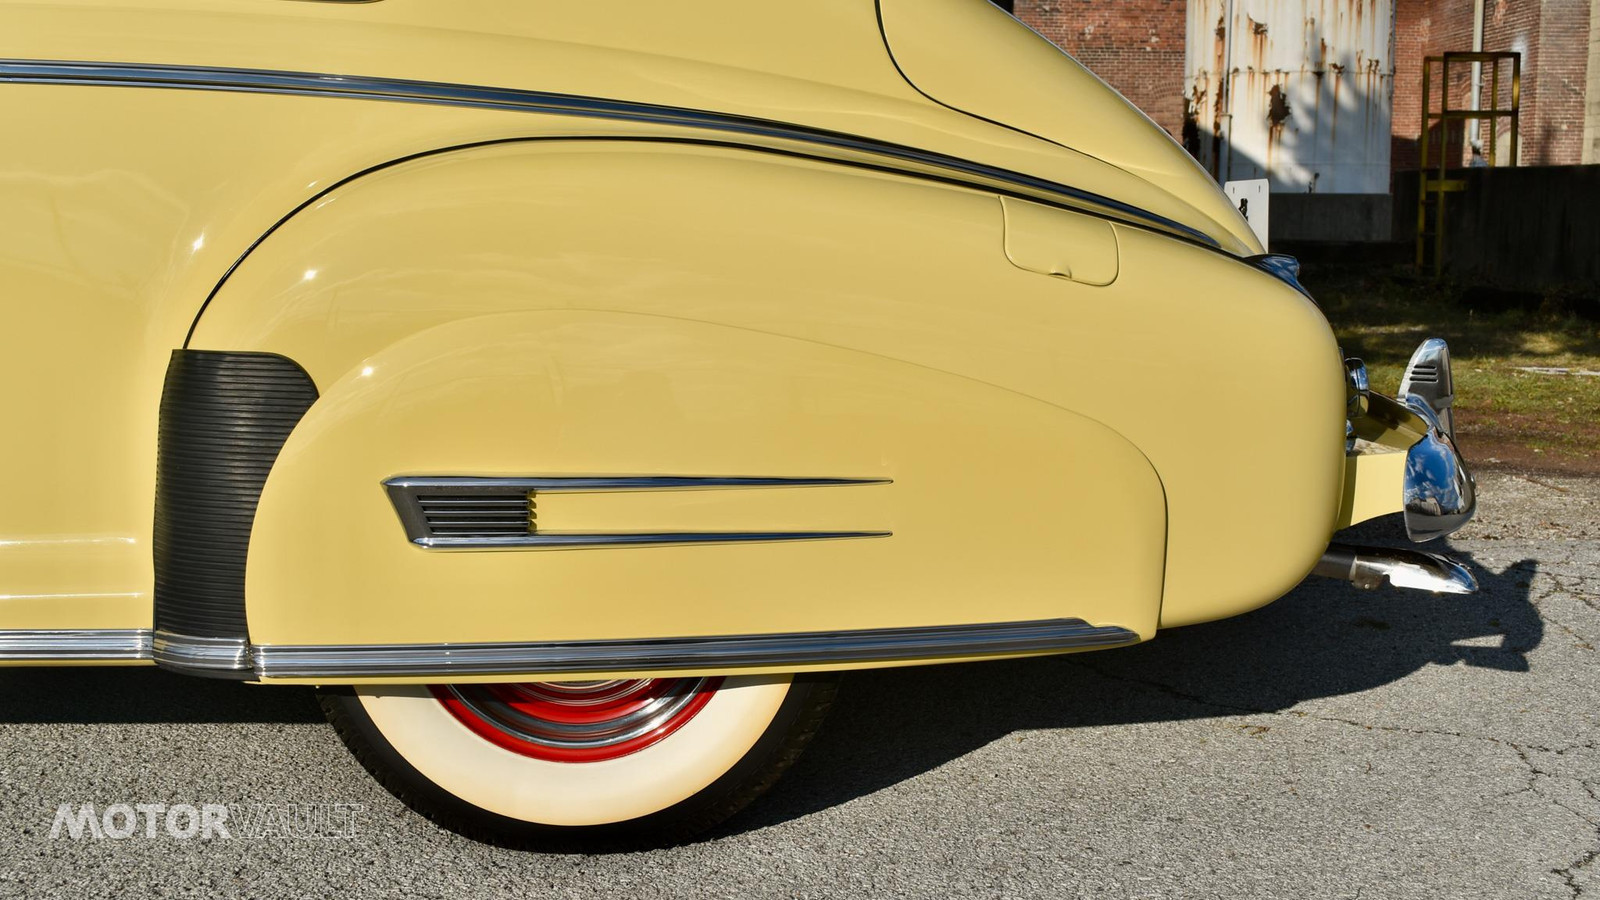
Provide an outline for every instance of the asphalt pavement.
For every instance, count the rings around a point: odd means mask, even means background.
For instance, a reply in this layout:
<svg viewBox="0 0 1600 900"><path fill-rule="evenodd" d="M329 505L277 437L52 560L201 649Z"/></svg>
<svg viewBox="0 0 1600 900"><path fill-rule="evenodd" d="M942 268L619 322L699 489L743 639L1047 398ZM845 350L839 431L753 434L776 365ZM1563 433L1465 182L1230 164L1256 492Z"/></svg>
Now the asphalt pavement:
<svg viewBox="0 0 1600 900"><path fill-rule="evenodd" d="M1484 589L1468 598L1357 589L1315 578L1264 610L1223 622L1176 630L1138 647L1065 657L852 673L818 742L769 796L703 843L654 852L589 856L528 854L483 846L434 828L376 786L323 723L310 691L192 680L149 669L0 669L0 897L105 896L220 897L879 897L1565 898L1600 892L1600 667L1600 480L1495 474L1481 478L1480 518L1447 543L1472 566ZM57 810L146 804L131 837L73 837L56 814ZM178 837L206 805L229 810L230 836ZM1378 521L1351 539L1404 544L1393 521Z"/></svg>

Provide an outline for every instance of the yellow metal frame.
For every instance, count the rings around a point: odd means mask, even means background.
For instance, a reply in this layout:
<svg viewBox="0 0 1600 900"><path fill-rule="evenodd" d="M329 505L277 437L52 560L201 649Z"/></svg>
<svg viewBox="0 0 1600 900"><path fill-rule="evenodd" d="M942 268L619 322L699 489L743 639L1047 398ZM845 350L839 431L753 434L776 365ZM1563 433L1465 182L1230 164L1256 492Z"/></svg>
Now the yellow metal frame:
<svg viewBox="0 0 1600 900"><path fill-rule="evenodd" d="M1432 238L1434 276L1443 272L1446 194L1466 190L1466 179L1449 177L1449 135L1441 128L1437 177L1429 177L1432 124L1466 120L1475 123L1485 119L1489 123L1488 164L1492 167L1498 164L1496 144L1497 126L1500 119L1510 119L1510 166L1518 165L1521 53L1496 50L1492 52L1452 52L1424 58L1422 76L1422 115L1419 142L1420 158L1416 229L1416 266L1423 269L1427 262L1428 238ZM1450 106L1450 70L1452 64L1487 64L1490 72L1491 109L1461 109ZM1501 63L1509 61L1511 67L1510 107L1498 108ZM1435 65L1441 68L1439 110L1433 110L1432 72ZM1430 197L1435 205L1434 229L1428 230L1427 214Z"/></svg>

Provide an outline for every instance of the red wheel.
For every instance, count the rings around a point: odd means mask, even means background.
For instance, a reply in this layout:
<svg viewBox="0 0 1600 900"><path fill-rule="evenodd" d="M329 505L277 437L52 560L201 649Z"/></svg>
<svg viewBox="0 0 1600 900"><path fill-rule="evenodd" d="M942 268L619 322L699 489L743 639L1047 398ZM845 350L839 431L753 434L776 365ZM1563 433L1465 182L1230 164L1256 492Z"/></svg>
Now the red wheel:
<svg viewBox="0 0 1600 900"><path fill-rule="evenodd" d="M532 758L571 763L610 760L642 750L671 735L703 709L723 682L723 678L666 678L575 682L435 686L432 693L462 723L483 738L503 748Z"/></svg>

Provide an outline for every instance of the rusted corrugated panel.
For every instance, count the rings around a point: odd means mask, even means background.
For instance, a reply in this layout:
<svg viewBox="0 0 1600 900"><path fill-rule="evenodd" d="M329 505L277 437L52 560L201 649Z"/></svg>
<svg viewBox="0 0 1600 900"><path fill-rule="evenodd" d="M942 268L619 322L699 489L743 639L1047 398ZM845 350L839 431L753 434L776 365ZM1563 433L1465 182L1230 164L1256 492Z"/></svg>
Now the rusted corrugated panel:
<svg viewBox="0 0 1600 900"><path fill-rule="evenodd" d="M1391 98L1393 85L1392 0L1189 0L1187 41L1189 144L1219 181L1269 177L1274 191L1381 193L1388 192Z"/></svg>

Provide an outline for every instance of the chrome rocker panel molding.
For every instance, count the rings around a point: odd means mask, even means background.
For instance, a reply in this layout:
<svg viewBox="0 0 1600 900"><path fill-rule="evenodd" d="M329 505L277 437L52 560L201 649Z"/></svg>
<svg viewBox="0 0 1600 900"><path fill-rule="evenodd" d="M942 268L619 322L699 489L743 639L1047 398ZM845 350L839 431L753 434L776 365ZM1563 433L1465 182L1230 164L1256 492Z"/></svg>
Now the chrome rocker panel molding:
<svg viewBox="0 0 1600 900"><path fill-rule="evenodd" d="M690 127L727 134L748 134L890 159L899 163L926 166L949 173L944 180L986 179L1020 189L1053 194L1065 205L1144 228L1153 228L1215 250L1218 242L1197 229L1139 207L1083 189L939 153L845 133L754 117L672 106L530 90L400 79L237 68L50 60L0 59L0 83L71 84L324 96L541 113Z"/></svg>
<svg viewBox="0 0 1600 900"><path fill-rule="evenodd" d="M141 629L0 631L0 662L156 661L163 668L189 675L242 679L393 677L450 677L468 675L537 675L605 671L833 664L937 659L942 657L1028 653L1122 646L1140 641L1137 633L1118 626L1094 626L1078 618L873 630L621 640L504 643L348 645L247 645L243 641L157 633Z"/></svg>
<svg viewBox="0 0 1600 900"><path fill-rule="evenodd" d="M888 478L750 477L630 476L531 476L527 477L401 476L383 482L411 544L433 550L548 549L828 540L890 537L892 532L875 530L600 533L539 532L531 527L527 534L467 535L435 534L428 522L419 502L423 491L447 491L453 495L490 494L513 491L530 494L699 490L843 486L892 484Z"/></svg>
<svg viewBox="0 0 1600 900"><path fill-rule="evenodd" d="M1078 618L1033 621L868 630L646 639L505 643L345 645L258 645L252 648L255 673L260 678L446 677L472 675L552 675L570 673L779 666L922 660L961 656L1039 652L1119 646L1138 642L1139 634L1119 626L1094 626Z"/></svg>
<svg viewBox="0 0 1600 900"><path fill-rule="evenodd" d="M146 629L0 629L0 662L54 662L137 661L152 659L152 634Z"/></svg>
<svg viewBox="0 0 1600 900"><path fill-rule="evenodd" d="M153 635L152 648L154 661L161 668L180 673L205 677L247 679L253 677L250 645L245 638L184 635L158 629Z"/></svg>

